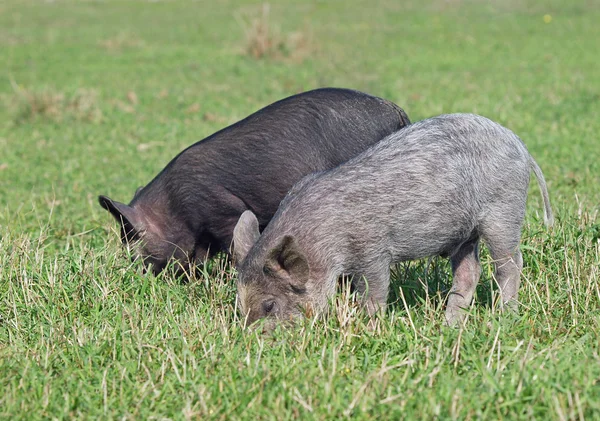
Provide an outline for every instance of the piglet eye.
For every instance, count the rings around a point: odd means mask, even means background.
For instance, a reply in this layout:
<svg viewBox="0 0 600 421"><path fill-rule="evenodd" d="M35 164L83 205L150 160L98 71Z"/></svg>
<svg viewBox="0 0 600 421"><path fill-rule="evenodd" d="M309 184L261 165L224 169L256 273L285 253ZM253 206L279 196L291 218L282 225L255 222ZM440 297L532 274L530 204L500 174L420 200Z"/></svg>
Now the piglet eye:
<svg viewBox="0 0 600 421"><path fill-rule="evenodd" d="M272 313L275 308L275 300L267 300L262 303L263 309L266 315L267 314Z"/></svg>

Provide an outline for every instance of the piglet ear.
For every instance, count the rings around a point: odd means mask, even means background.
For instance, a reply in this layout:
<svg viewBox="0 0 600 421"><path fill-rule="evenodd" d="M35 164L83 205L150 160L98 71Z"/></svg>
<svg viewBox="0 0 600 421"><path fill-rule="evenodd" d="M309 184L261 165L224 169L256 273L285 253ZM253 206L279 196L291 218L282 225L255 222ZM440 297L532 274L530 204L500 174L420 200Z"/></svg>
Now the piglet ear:
<svg viewBox="0 0 600 421"><path fill-rule="evenodd" d="M265 265L268 270L287 274L291 286L294 291L300 293L305 292L305 285L309 278L309 267L308 262L304 254L300 249L294 237L286 234L279 242L269 253Z"/></svg>
<svg viewBox="0 0 600 421"><path fill-rule="evenodd" d="M101 206L110 212L117 221L121 224L123 240L132 241L140 232L144 231L144 227L138 214L134 208L119 202L114 201L107 197L100 195L98 199Z"/></svg>
<svg viewBox="0 0 600 421"><path fill-rule="evenodd" d="M246 257L248 253L260 236L258 219L250 210L246 210L240 217L233 231L233 252L234 262L237 264L241 263Z"/></svg>

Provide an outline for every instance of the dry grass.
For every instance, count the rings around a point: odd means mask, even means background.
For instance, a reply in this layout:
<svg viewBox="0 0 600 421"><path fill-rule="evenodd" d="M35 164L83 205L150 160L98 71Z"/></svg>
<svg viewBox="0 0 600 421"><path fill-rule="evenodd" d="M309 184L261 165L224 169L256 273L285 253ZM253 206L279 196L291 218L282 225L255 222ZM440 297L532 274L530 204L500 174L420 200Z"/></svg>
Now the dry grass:
<svg viewBox="0 0 600 421"><path fill-rule="evenodd" d="M302 30L286 34L281 31L278 25L273 22L270 11L270 4L266 3L261 6L260 13L245 17L241 14L237 14L237 18L244 31L244 51L246 55L256 59L270 59L297 62L301 62L315 51L312 34L307 26Z"/></svg>
<svg viewBox="0 0 600 421"><path fill-rule="evenodd" d="M101 121L103 116L98 104L98 92L92 89L79 88L71 95L56 91L50 88L44 88L40 90L27 89L20 86L13 82L14 95L8 101L16 110L14 121L18 124L23 122L44 119L56 122L61 122L65 120L73 120L93 123L97 123Z"/></svg>
<svg viewBox="0 0 600 421"><path fill-rule="evenodd" d="M130 33L121 32L115 36L110 38L99 41L98 45L110 52L120 52L126 49L137 48L143 47L145 44L143 40L134 35Z"/></svg>

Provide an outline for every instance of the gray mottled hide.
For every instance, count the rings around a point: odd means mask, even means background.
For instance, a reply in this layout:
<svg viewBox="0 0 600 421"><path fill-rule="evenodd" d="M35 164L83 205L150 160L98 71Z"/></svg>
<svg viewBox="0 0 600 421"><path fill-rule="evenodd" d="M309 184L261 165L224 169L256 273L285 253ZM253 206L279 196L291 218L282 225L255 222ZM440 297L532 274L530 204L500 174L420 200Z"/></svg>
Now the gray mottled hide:
<svg viewBox="0 0 600 421"><path fill-rule="evenodd" d="M413 124L389 136L362 154L335 169L306 177L295 186L281 204L273 219L248 252L247 244L257 238L259 232L241 228L252 220L251 212L246 213L238 224L237 233L253 233L246 236L234 236L234 244L246 244L238 259L245 259L239 264L238 297L241 308L249 322L267 316L283 319L300 315L298 308L323 309L335 289L340 275L353 275L353 283L371 314L386 305L391 263L438 255L450 257L454 277L445 315L449 324L462 321L462 310L470 305L480 273L478 250L480 238L487 244L495 265L495 276L505 305L516 303L522 261L519 245L531 169L537 177L544 201L545 219L549 226L553 221L545 182L541 171L520 139L509 130L483 117L469 114L441 115ZM309 268L307 277L295 267L303 264Z"/></svg>

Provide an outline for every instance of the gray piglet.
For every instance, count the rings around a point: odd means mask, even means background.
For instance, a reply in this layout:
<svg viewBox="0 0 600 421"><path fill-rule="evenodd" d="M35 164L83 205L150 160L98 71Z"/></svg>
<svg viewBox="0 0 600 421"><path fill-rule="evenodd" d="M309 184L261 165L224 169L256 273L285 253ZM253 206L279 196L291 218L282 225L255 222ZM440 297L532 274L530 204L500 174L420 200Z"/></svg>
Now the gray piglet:
<svg viewBox="0 0 600 421"><path fill-rule="evenodd" d="M386 305L390 279L390 264L435 255L450 257L454 281L447 301L446 322L453 326L464 318L462 310L470 305L481 272L477 249L481 238L488 247L495 265L495 275L504 305L515 306L523 260L519 248L531 169L537 178L543 198L546 225L552 225L553 219L546 185L542 172L521 140L509 130L486 118L470 114L450 114L424 120L395 132L355 158L331 170L307 176L293 187L262 234L251 210L242 214L234 230L234 255L239 271L237 284L239 305L247 324L268 316L267 330L279 320L300 317L307 309L322 312L335 291L340 275L349 275L368 312L372 314Z"/></svg>

